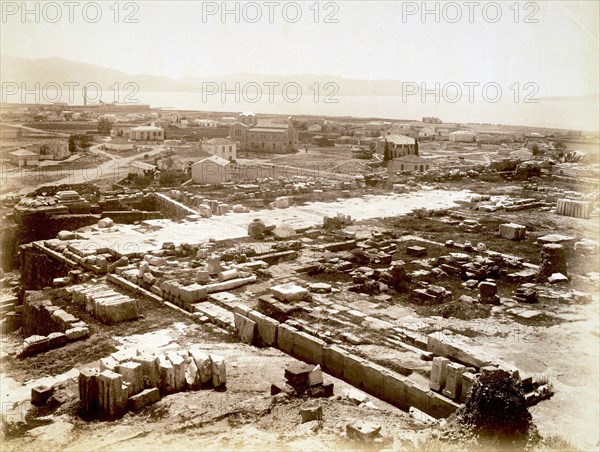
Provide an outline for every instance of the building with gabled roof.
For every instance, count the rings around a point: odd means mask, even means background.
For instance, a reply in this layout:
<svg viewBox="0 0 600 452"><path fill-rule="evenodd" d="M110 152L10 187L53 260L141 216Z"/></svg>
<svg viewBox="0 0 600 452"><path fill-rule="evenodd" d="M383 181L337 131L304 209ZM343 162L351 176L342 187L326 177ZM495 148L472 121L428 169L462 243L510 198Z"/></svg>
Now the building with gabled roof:
<svg viewBox="0 0 600 452"><path fill-rule="evenodd" d="M38 165L39 161L39 155L36 153L26 149L19 149L9 153L9 158L12 163L20 167L23 166L34 166Z"/></svg>
<svg viewBox="0 0 600 452"><path fill-rule="evenodd" d="M244 112L238 116L238 121L231 126L229 137L239 143L238 149L242 151L255 151L271 153L289 153L297 151L298 147L298 134L292 123L292 118L290 117L282 121L276 119L264 118L259 118L254 114L250 112Z"/></svg>
<svg viewBox="0 0 600 452"><path fill-rule="evenodd" d="M138 141L160 141L164 140L164 129L152 123L151 125L144 125L136 127L131 128L129 137L133 140Z"/></svg>
<svg viewBox="0 0 600 452"><path fill-rule="evenodd" d="M191 166L191 174L193 183L202 184L222 184L230 181L232 177L231 170L231 162L216 155L212 155L201 160L195 163Z"/></svg>
<svg viewBox="0 0 600 452"><path fill-rule="evenodd" d="M404 171L417 172L421 173L429 170L432 166L432 159L428 159L418 155L411 154L396 158L389 162L388 167L388 171L391 175L398 171Z"/></svg>
<svg viewBox="0 0 600 452"><path fill-rule="evenodd" d="M418 148L417 141L413 138L404 135L394 134L379 137L376 142L376 151L378 154L385 155L386 142L390 153L390 159L408 155L418 155Z"/></svg>
<svg viewBox="0 0 600 452"><path fill-rule="evenodd" d="M229 138L224 138L216 137L218 138L206 139L206 138L199 142L198 145L201 150L210 154L218 156L226 160L234 162L236 161L237 151L237 145L236 141Z"/></svg>

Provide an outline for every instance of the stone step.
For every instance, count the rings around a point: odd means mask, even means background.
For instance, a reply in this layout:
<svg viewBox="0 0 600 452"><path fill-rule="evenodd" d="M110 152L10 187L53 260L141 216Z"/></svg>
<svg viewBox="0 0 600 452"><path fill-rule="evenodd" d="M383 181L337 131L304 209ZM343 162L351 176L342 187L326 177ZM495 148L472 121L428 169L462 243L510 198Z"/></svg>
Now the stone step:
<svg viewBox="0 0 600 452"><path fill-rule="evenodd" d="M233 312L207 301L205 302L201 302L194 305L194 311L202 314L209 318L210 322L231 332L235 327L234 316Z"/></svg>
<svg viewBox="0 0 600 452"><path fill-rule="evenodd" d="M229 292L220 292L208 295L208 301L229 311L233 312L234 308L239 305L244 303L235 295Z"/></svg>

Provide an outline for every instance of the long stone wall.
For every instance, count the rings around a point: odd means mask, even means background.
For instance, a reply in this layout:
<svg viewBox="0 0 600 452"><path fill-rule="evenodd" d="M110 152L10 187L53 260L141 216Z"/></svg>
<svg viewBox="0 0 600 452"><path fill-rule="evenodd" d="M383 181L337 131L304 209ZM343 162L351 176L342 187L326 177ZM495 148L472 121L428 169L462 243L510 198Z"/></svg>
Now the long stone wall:
<svg viewBox="0 0 600 452"><path fill-rule="evenodd" d="M177 220L182 219L190 215L198 215L198 212L190 208L179 202L174 200L167 196L161 193L155 193L155 196L157 207L165 217L171 218Z"/></svg>
<svg viewBox="0 0 600 452"><path fill-rule="evenodd" d="M407 410L412 406L436 418L445 418L454 412L460 405L426 388L421 388L404 376L351 353L335 345L330 345L320 339L299 330L285 323L280 323L269 317L243 306L238 306L234 309L238 333L245 342L273 345L298 359L314 364L318 364L327 372L336 377L340 378L356 387L401 409Z"/></svg>

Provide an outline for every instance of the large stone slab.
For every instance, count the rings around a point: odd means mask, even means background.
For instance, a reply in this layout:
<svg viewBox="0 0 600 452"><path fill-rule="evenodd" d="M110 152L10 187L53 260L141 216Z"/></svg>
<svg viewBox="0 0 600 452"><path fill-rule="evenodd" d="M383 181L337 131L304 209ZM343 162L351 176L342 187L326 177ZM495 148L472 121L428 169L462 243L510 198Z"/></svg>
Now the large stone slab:
<svg viewBox="0 0 600 452"><path fill-rule="evenodd" d="M185 390L186 386L185 369L185 361L183 357L175 351L170 351L165 355L170 362L174 370L175 384L175 391L178 392Z"/></svg>
<svg viewBox="0 0 600 452"><path fill-rule="evenodd" d="M277 328L280 323L276 320L257 311L248 311L247 317L255 322L257 326L257 334L261 342L266 345L272 346L276 345L277 337Z"/></svg>
<svg viewBox="0 0 600 452"><path fill-rule="evenodd" d="M129 361L131 362L126 362L119 365L117 371L123 377L123 381L129 384L129 397L133 395L137 394L143 390L144 386L143 371L142 366L140 363Z"/></svg>
<svg viewBox="0 0 600 452"><path fill-rule="evenodd" d="M185 367L185 376L187 389L196 390L200 388L202 384L200 377L200 373L198 368L193 358L189 355L186 357L184 357Z"/></svg>
<svg viewBox="0 0 600 452"><path fill-rule="evenodd" d="M433 332L428 335L427 340L427 350L439 356L447 357L466 365L479 368L489 365L493 362L493 358L485 353L478 351L454 338L448 337L438 332Z"/></svg>
<svg viewBox="0 0 600 452"><path fill-rule="evenodd" d="M502 237L511 240L522 240L526 238L526 228L525 226L513 223L506 223L499 226L498 234Z"/></svg>
<svg viewBox="0 0 600 452"><path fill-rule="evenodd" d="M432 390L440 392L445 386L446 380L446 367L450 361L444 357L434 357L432 361L432 370L431 370L429 386Z"/></svg>
<svg viewBox="0 0 600 452"><path fill-rule="evenodd" d="M211 362L212 366L212 382L214 388L224 388L226 385L226 365L225 358L221 356L217 355L210 355Z"/></svg>
<svg viewBox="0 0 600 452"><path fill-rule="evenodd" d="M102 419L115 419L123 415L126 411L128 398L126 393L124 393L123 386L122 376L117 373L106 370L100 373L98 380L99 406L99 414Z"/></svg>
<svg viewBox="0 0 600 452"><path fill-rule="evenodd" d="M449 363L446 367L446 384L444 390L442 391L444 395L452 399L456 399L461 396L462 388L462 376L465 371L465 366L455 363Z"/></svg>
<svg viewBox="0 0 600 452"><path fill-rule="evenodd" d="M308 290L298 285L289 283L290 284L284 284L271 287L270 291L275 298L282 301L292 302L297 301L310 300L310 295Z"/></svg>
<svg viewBox="0 0 600 452"><path fill-rule="evenodd" d="M248 344L253 344L257 323L242 315L237 312L234 312L234 320L236 329L238 335L242 341Z"/></svg>
<svg viewBox="0 0 600 452"><path fill-rule="evenodd" d="M173 366L169 360L164 356L159 356L159 387L161 394L166 395L176 392L175 371Z"/></svg>
<svg viewBox="0 0 600 452"><path fill-rule="evenodd" d="M159 371L158 367L159 363L158 357L147 354L143 354L133 358L133 360L141 365L141 369L144 388L148 389L149 388L158 387L159 383Z"/></svg>
<svg viewBox="0 0 600 452"><path fill-rule="evenodd" d="M138 315L137 304L136 300L126 297L123 297L102 303L98 303L97 307L98 317L102 322L112 324L137 319Z"/></svg>
<svg viewBox="0 0 600 452"><path fill-rule="evenodd" d="M286 353L292 354L292 351L294 343L294 334L298 331L290 325L284 323L280 323L277 328L277 347Z"/></svg>
<svg viewBox="0 0 600 452"><path fill-rule="evenodd" d="M151 404L158 402L160 399L160 393L158 388L148 388L137 394L129 398L129 403L128 401L129 408L133 411L138 411Z"/></svg>
<svg viewBox="0 0 600 452"><path fill-rule="evenodd" d="M196 366L198 368L199 378L201 385L212 384L212 363L209 355L199 350L195 349L189 350L189 354L193 359Z"/></svg>
<svg viewBox="0 0 600 452"><path fill-rule="evenodd" d="M314 364L320 364L323 359L323 350L327 345L324 341L305 332L299 331L293 332L293 344L292 353L295 357Z"/></svg>

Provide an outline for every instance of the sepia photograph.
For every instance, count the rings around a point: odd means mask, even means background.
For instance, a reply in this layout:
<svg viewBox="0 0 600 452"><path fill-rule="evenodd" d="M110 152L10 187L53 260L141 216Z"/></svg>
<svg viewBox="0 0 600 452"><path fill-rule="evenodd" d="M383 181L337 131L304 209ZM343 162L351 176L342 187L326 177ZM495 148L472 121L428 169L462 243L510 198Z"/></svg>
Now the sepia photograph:
<svg viewBox="0 0 600 452"><path fill-rule="evenodd" d="M196 0L0 1L0 451L470 451L598 451L600 441L600 1L406 1L394 0L207 1Z"/></svg>

